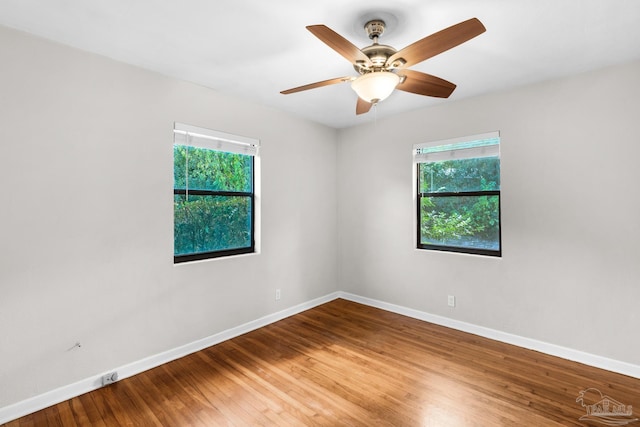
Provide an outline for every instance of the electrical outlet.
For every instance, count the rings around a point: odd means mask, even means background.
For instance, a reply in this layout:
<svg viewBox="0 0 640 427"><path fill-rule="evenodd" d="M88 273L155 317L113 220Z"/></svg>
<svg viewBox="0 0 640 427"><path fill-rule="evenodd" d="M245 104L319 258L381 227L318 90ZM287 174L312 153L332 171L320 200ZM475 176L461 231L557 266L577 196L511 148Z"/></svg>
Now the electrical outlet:
<svg viewBox="0 0 640 427"><path fill-rule="evenodd" d="M105 386L113 383L117 381L118 379L118 375L116 371L109 373L102 376L102 385Z"/></svg>
<svg viewBox="0 0 640 427"><path fill-rule="evenodd" d="M275 294L275 299L276 301L281 299L281 291L280 289L276 289Z"/></svg>
<svg viewBox="0 0 640 427"><path fill-rule="evenodd" d="M448 306L451 307L455 307L455 296L451 295L448 295Z"/></svg>

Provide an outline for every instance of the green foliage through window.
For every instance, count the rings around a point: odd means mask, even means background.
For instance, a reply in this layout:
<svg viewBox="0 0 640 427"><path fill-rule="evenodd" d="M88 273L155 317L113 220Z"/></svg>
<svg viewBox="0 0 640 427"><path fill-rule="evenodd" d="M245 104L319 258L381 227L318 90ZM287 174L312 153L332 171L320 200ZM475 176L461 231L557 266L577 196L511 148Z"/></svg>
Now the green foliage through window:
<svg viewBox="0 0 640 427"><path fill-rule="evenodd" d="M174 145L174 188L178 189L224 191L251 192L253 183L252 178L253 156L238 154L190 146Z"/></svg>
<svg viewBox="0 0 640 427"><path fill-rule="evenodd" d="M253 176L254 157L250 155L232 153L197 147L174 144L174 261L179 262L242 253L254 252L253 222L254 213Z"/></svg>

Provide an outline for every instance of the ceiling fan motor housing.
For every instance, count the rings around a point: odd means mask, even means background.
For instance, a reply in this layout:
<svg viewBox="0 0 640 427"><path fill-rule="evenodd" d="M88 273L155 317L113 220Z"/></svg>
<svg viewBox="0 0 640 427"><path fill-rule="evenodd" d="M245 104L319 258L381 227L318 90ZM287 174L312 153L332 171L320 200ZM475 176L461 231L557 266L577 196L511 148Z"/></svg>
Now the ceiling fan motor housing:
<svg viewBox="0 0 640 427"><path fill-rule="evenodd" d="M389 57L390 57L397 52L393 47L386 45L374 44L361 49L361 51L371 60L371 64L362 64L358 63L354 64L354 68L361 74L369 72L386 70L386 63Z"/></svg>

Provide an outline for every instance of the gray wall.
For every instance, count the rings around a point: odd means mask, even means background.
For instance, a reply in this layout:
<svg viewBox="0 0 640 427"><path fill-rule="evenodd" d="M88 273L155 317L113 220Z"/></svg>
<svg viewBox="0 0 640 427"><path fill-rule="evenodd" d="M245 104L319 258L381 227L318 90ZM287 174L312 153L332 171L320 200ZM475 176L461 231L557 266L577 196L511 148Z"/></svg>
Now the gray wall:
<svg viewBox="0 0 640 427"><path fill-rule="evenodd" d="M640 343L635 337L640 327L640 257L639 186L640 181L638 123L640 115L640 61L578 76L446 104L341 132L338 152L340 268L340 290L525 337L635 364L640 364ZM500 130L501 131L502 223L503 258L496 258L414 250L414 208L412 188L412 144ZM457 307L447 307L447 295L457 296Z"/></svg>
<svg viewBox="0 0 640 427"><path fill-rule="evenodd" d="M0 408L22 400L177 347L310 300L340 290L639 365L640 343L633 339L640 322L636 301L640 300L638 250L637 192L639 147L635 126L640 108L640 62L557 81L451 103L364 126L337 131L199 87L0 27L0 178L3 193L0 220ZM176 121L261 139L261 254L174 266L172 260L172 125ZM492 131L502 131L503 259L414 250L411 146L416 143ZM446 295L455 294L459 306L453 309L446 306ZM282 301L274 301L274 289L282 288ZM69 351L78 340L83 347Z"/></svg>
<svg viewBox="0 0 640 427"><path fill-rule="evenodd" d="M199 87L0 27L0 181L3 193L0 211L0 408L7 405L211 335L337 290L336 131ZM174 121L186 123L260 139L262 172L261 254L173 266L172 150ZM275 302L275 288L282 288L282 301ZM68 351L78 340L83 347Z"/></svg>

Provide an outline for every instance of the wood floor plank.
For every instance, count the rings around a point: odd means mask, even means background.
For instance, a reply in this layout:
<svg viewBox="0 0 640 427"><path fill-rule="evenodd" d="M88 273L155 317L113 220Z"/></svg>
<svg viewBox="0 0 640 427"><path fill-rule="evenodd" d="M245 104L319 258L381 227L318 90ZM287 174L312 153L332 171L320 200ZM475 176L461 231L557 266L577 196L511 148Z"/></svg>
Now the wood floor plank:
<svg viewBox="0 0 640 427"><path fill-rule="evenodd" d="M43 426L359 426L426 426L449 427L480 426L596 426L580 419L587 412L576 400L580 391L591 387L634 408L636 418L640 407L640 380L587 366L355 303L338 299L119 382L8 423L6 427Z"/></svg>

